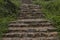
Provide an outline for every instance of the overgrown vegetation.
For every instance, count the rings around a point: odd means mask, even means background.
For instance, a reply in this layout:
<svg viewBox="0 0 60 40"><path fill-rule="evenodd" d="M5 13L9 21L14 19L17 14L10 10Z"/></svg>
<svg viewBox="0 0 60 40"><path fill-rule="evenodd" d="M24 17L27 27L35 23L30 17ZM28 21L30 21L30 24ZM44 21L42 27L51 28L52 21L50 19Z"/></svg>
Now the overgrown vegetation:
<svg viewBox="0 0 60 40"><path fill-rule="evenodd" d="M20 0L0 0L0 38L2 33L7 31L8 25L9 22L13 20L15 20L18 15L18 11L20 6Z"/></svg>
<svg viewBox="0 0 60 40"><path fill-rule="evenodd" d="M54 24L54 25L57 29L57 30L59 33L60 36L60 0L34 0L34 2L32 3L42 5L42 10L44 13L47 19L51 20Z"/></svg>

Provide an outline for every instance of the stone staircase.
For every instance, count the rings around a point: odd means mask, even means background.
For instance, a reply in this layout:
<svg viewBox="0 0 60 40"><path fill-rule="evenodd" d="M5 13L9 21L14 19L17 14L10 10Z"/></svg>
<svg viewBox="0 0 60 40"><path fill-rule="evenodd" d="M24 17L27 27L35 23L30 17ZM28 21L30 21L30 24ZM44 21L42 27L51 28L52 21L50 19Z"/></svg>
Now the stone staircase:
<svg viewBox="0 0 60 40"><path fill-rule="evenodd" d="M39 5L29 4L22 4L20 8L21 10L20 11L19 18L18 16L16 21L11 21L8 27L8 31L7 32L3 34L3 36L2 40L57 40L57 34L55 26L54 28L53 25L49 20L45 19L45 15L41 12L41 7Z"/></svg>

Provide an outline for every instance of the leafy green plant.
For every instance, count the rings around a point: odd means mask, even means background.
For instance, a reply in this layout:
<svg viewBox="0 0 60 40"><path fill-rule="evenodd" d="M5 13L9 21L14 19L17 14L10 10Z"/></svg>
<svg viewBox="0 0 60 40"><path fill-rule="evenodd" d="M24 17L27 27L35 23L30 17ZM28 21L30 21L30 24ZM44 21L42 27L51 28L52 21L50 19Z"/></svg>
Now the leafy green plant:
<svg viewBox="0 0 60 40"><path fill-rule="evenodd" d="M16 16L17 17L19 13L18 12L20 6L20 2L19 1L21 0L0 0L0 37L2 37L2 34L8 30L8 25L10 21L15 20L16 20Z"/></svg>

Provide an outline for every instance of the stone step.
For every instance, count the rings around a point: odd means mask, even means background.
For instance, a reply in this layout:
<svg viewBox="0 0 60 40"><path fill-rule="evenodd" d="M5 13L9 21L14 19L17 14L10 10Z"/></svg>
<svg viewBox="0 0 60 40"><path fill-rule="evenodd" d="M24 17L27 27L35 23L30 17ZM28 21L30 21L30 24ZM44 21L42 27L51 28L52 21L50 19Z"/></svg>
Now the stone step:
<svg viewBox="0 0 60 40"><path fill-rule="evenodd" d="M32 28L37 27L51 27L53 25L26 25L28 26L24 25L9 25L9 27L22 27L20 28L25 27L34 27Z"/></svg>
<svg viewBox="0 0 60 40"><path fill-rule="evenodd" d="M40 12L41 9L24 9L20 10L21 13L26 12L33 13L34 12L38 13L39 12L40 14L41 10Z"/></svg>
<svg viewBox="0 0 60 40"><path fill-rule="evenodd" d="M56 37L46 37L34 38L17 38L19 37L7 38L8 37L1 39L3 40L57 40Z"/></svg>
<svg viewBox="0 0 60 40"><path fill-rule="evenodd" d="M23 4L23 6L22 4L20 8L22 8L20 9L25 8L36 9L41 9L41 6L40 5L28 4Z"/></svg>
<svg viewBox="0 0 60 40"><path fill-rule="evenodd" d="M48 32L46 33L42 32L41 35L45 35L47 38L47 36L50 37L56 37L58 33L56 32Z"/></svg>
<svg viewBox="0 0 60 40"><path fill-rule="evenodd" d="M29 22L36 21L34 22L38 21L36 22L43 21L49 21L45 19L21 19L16 21L20 22L19 21L25 22Z"/></svg>
<svg viewBox="0 0 60 40"><path fill-rule="evenodd" d="M29 27L22 27L24 28L18 27L9 27L8 30L30 30L28 29L34 30L32 29L36 30L40 30L49 29L53 30L57 28L51 27L39 27L35 28L31 27L27 28Z"/></svg>
<svg viewBox="0 0 60 40"><path fill-rule="evenodd" d="M51 32L55 32L57 30L55 29L50 30L52 29L49 30L47 29L42 29L38 30L32 29L25 30L21 29L23 30L19 29L21 30L9 30L5 33L12 32L39 32L37 33L42 32L49 32L47 31Z"/></svg>
<svg viewBox="0 0 60 40"><path fill-rule="evenodd" d="M45 15L41 14L42 15L38 14L34 14L30 15L22 14L23 15L19 15L18 19L35 19L39 18L37 19L41 18L45 18Z"/></svg>
<svg viewBox="0 0 60 40"><path fill-rule="evenodd" d="M53 37L57 36L57 32L45 33L25 33L13 32L15 33L11 33L3 34L3 37L20 37L22 38L27 37L31 37L29 38L33 37L31 38L42 37Z"/></svg>
<svg viewBox="0 0 60 40"><path fill-rule="evenodd" d="M38 17L36 18L44 16L43 14L25 14L24 16L23 12L21 15L20 13L20 17Z"/></svg>
<svg viewBox="0 0 60 40"><path fill-rule="evenodd" d="M23 8L19 11L26 12L24 11L32 12L30 11L34 12L33 11L37 12L41 12L41 9L30 9L29 7L27 8Z"/></svg>
<svg viewBox="0 0 60 40"><path fill-rule="evenodd" d="M39 13L35 14L36 13L32 14L23 14L23 13L18 16L20 17L25 17L23 18L27 17L25 18L32 18L30 17L36 18L34 17L39 18L44 17L44 15L42 14L37 14Z"/></svg>
<svg viewBox="0 0 60 40"><path fill-rule="evenodd" d="M35 15L37 16L33 15L23 15L25 14L21 15L20 14L19 18L30 19L34 18L32 19L40 18L44 18L44 16L40 15ZM24 17L23 18L23 16L24 16Z"/></svg>
<svg viewBox="0 0 60 40"><path fill-rule="evenodd" d="M32 31L30 32L35 31L47 31L47 29L43 28L38 29L34 28L36 29L30 28L32 29L28 28L29 29L25 28L19 28L21 29L15 28L17 29L9 29L7 30L17 31L15 30L20 31L24 31L24 30L28 32L28 31Z"/></svg>
<svg viewBox="0 0 60 40"><path fill-rule="evenodd" d="M34 22L35 21L31 22L21 22L23 21L19 22L17 21L13 21L8 24L19 24L23 25L34 24L53 24L51 23L46 21Z"/></svg>
<svg viewBox="0 0 60 40"><path fill-rule="evenodd" d="M18 30L20 29L14 29L16 30L12 29L10 30L9 30L5 33L16 32L47 32L47 29L38 29L40 30L32 29L22 29Z"/></svg>
<svg viewBox="0 0 60 40"><path fill-rule="evenodd" d="M19 10L21 11L19 12L41 12L41 9L33 9L27 8L23 8Z"/></svg>
<svg viewBox="0 0 60 40"><path fill-rule="evenodd" d="M9 22L12 23L29 23L27 24L32 23L50 23L50 21L49 20L41 19L19 19L17 20Z"/></svg>
<svg viewBox="0 0 60 40"><path fill-rule="evenodd" d="M21 35L25 36L24 37L28 35L33 35L31 36L38 34L36 33L27 33L15 32L10 32L12 33L3 34L3 36L7 36L10 35L8 36L12 35L10 36L16 35L17 37Z"/></svg>
<svg viewBox="0 0 60 40"><path fill-rule="evenodd" d="M12 23L8 25L12 26L11 25L13 26L18 25L19 26L24 25L28 25L30 24L18 23Z"/></svg>
<svg viewBox="0 0 60 40"><path fill-rule="evenodd" d="M30 25L50 25L48 24L52 25L53 24L48 22L44 23L34 22L14 22L16 23L11 23L8 25L27 25L25 26Z"/></svg>
<svg viewBox="0 0 60 40"><path fill-rule="evenodd" d="M49 32L47 31L51 32L55 32L56 30L57 29L53 27L49 28L50 27L45 28L41 27L42 28L18 28L20 27L16 28L12 27L7 29L9 30L5 33L14 32Z"/></svg>
<svg viewBox="0 0 60 40"><path fill-rule="evenodd" d="M40 23L36 23L32 24L34 23L29 24L19 23L14 23L12 24L13 23L9 24L9 27L21 27L26 26L24 27L28 26L27 27L31 26L35 27L33 26L51 26L53 24L49 23L42 23L38 24Z"/></svg>
<svg viewBox="0 0 60 40"><path fill-rule="evenodd" d="M11 21L9 24L9 27L40 27L49 26L53 26L53 24L47 20L39 19L34 19L36 20L32 19L19 19L15 21Z"/></svg>
<svg viewBox="0 0 60 40"><path fill-rule="evenodd" d="M41 27L48 26L52 26L52 24L23 24L25 25L17 24L9 24L9 27L39 27L43 26Z"/></svg>
<svg viewBox="0 0 60 40"><path fill-rule="evenodd" d="M45 15L43 13L39 11L40 12L30 12L32 11L28 12L30 11L22 12L21 10L20 15L35 15L33 14L37 15L39 14L40 15Z"/></svg>
<svg viewBox="0 0 60 40"><path fill-rule="evenodd" d="M46 27L54 27L52 25L48 26L43 26L37 25L39 26L35 25L31 25L25 26L27 25L23 25L19 26L8 26L10 27L14 28L12 27L16 28L20 27L18 28L25 28L23 27L28 28L35 28Z"/></svg>
<svg viewBox="0 0 60 40"><path fill-rule="evenodd" d="M7 25L10 27L21 27L19 28L28 27L26 28L30 27L28 28L34 28L35 26L35 28L39 27L37 28L42 27L54 27L51 25L20 25L22 26L18 25Z"/></svg>
<svg viewBox="0 0 60 40"><path fill-rule="evenodd" d="M6 32L4 33L16 32L26 33L31 32L29 33L34 33L39 32L37 33L43 32L47 32L47 30L45 29L43 30L9 30Z"/></svg>

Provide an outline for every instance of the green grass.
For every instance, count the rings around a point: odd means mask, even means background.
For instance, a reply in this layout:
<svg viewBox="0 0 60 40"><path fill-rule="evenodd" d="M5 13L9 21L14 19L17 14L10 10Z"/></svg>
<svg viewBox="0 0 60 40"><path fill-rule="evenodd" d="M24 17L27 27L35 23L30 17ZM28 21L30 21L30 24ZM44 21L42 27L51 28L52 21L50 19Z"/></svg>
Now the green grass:
<svg viewBox="0 0 60 40"><path fill-rule="evenodd" d="M42 11L45 15L46 18L50 20L54 23L54 26L58 28L57 31L60 31L60 0L52 0L48 1L42 0L36 0L32 3L37 4L38 4L42 6Z"/></svg>
<svg viewBox="0 0 60 40"><path fill-rule="evenodd" d="M11 0L12 4L13 2L18 8L21 4L20 0Z"/></svg>
<svg viewBox="0 0 60 40"><path fill-rule="evenodd" d="M43 0L37 0L33 1L34 4L38 4L42 6L42 11L45 15L46 19L49 19L52 23L53 21L55 28L56 26L58 33L59 31L59 36L60 34L60 0L47 0L49 1Z"/></svg>
<svg viewBox="0 0 60 40"><path fill-rule="evenodd" d="M4 32L8 31L8 25L10 21L15 20L15 18L7 17L3 18L0 18L0 38Z"/></svg>
<svg viewBox="0 0 60 40"><path fill-rule="evenodd" d="M20 5L20 1L18 0L7 0L3 1L5 0L0 0L0 37L2 37L2 34L7 31L8 31L8 25L10 21L15 20L16 20L16 16L17 17L19 13L18 12Z"/></svg>

